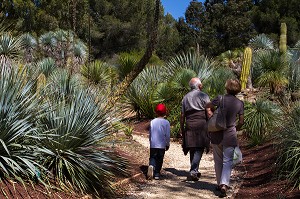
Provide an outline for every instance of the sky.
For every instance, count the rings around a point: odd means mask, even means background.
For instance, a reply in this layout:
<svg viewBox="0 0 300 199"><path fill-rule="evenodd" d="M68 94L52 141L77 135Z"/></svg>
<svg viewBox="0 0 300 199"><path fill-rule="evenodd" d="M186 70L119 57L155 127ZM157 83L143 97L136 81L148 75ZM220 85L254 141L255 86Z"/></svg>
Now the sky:
<svg viewBox="0 0 300 199"><path fill-rule="evenodd" d="M165 11L165 14L170 13L176 20L180 17L184 17L184 12L185 14L186 9L192 0L161 0L162 3ZM202 0L198 0L199 2L203 2Z"/></svg>

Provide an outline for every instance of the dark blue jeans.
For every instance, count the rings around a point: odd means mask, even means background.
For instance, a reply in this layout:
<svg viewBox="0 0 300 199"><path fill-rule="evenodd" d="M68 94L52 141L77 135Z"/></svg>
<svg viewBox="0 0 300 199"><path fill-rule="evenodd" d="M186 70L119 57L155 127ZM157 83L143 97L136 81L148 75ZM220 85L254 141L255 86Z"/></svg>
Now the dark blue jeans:
<svg viewBox="0 0 300 199"><path fill-rule="evenodd" d="M150 152L149 165L152 165L154 168L154 176L159 176L161 168L162 168L163 160L165 152L165 149L155 148L150 148Z"/></svg>
<svg viewBox="0 0 300 199"><path fill-rule="evenodd" d="M204 150L204 148L196 147L191 147L190 150L190 165L191 163L190 174L193 175L197 175L199 173L199 169L200 161L202 157Z"/></svg>

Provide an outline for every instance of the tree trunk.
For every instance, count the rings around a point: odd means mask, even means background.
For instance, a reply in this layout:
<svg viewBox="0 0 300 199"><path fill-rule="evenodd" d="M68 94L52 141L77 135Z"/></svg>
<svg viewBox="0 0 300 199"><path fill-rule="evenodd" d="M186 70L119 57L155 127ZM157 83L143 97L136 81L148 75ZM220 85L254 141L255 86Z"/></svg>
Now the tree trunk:
<svg viewBox="0 0 300 199"><path fill-rule="evenodd" d="M159 18L160 10L160 0L156 0L155 8L155 12L153 24L151 34L150 32L146 51L141 59L134 68L124 79L120 84L118 84L115 90L112 94L112 96L109 100L109 107L112 107L120 98L125 93L127 89L133 81L138 75L145 67L148 63L151 57L154 50L155 45L157 41L158 27Z"/></svg>

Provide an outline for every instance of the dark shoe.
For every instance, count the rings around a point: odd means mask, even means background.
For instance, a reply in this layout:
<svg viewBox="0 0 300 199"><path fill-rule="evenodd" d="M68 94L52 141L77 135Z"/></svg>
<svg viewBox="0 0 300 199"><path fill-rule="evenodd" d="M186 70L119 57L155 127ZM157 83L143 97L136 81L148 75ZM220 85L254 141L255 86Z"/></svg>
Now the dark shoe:
<svg viewBox="0 0 300 199"><path fill-rule="evenodd" d="M200 178L201 177L201 173L197 173L197 178Z"/></svg>
<svg viewBox="0 0 300 199"><path fill-rule="evenodd" d="M187 181L198 181L199 179L197 176L199 175L189 174L191 175L187 176Z"/></svg>
<svg viewBox="0 0 300 199"><path fill-rule="evenodd" d="M221 195L220 193L219 197L225 197L228 195L226 193L228 189L227 185L222 184L221 186L220 184L220 189Z"/></svg>
<svg viewBox="0 0 300 199"><path fill-rule="evenodd" d="M159 180L160 178L160 174L156 174L158 173L154 174L154 178L155 180Z"/></svg>
<svg viewBox="0 0 300 199"><path fill-rule="evenodd" d="M149 180L153 179L153 177L154 167L151 165L149 165L147 173L147 179L149 179Z"/></svg>
<svg viewBox="0 0 300 199"><path fill-rule="evenodd" d="M219 185L218 184L215 188L216 191L221 191L221 186Z"/></svg>

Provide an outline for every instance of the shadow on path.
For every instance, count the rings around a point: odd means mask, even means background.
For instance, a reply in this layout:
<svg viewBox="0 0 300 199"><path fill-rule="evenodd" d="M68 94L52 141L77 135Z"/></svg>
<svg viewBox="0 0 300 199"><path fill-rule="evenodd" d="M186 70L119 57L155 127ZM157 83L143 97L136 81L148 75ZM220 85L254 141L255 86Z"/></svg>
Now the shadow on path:
<svg viewBox="0 0 300 199"><path fill-rule="evenodd" d="M174 168L164 168L164 170L172 173L177 176L188 176L189 172L185 170L178 170Z"/></svg>
<svg viewBox="0 0 300 199"><path fill-rule="evenodd" d="M220 193L220 192L216 190L216 184L204 181L201 177L199 181L185 181L187 180L180 181L184 183L186 187L188 187L199 190L207 190L213 192L217 197ZM189 175L189 172L185 170L178 170L174 168L166 168L163 170L170 172L175 175L179 177L185 177Z"/></svg>

